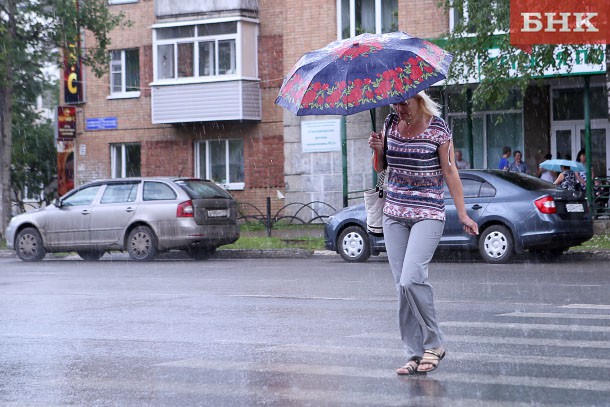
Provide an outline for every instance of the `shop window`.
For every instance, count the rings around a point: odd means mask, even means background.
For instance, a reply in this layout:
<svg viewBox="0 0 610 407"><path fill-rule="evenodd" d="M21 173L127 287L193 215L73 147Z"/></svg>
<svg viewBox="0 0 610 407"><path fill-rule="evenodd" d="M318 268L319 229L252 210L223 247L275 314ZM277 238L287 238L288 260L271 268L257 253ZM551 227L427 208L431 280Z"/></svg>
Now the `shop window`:
<svg viewBox="0 0 610 407"><path fill-rule="evenodd" d="M116 50L110 52L110 91L111 97L138 97L140 94L139 49L127 49L125 50Z"/></svg>
<svg viewBox="0 0 610 407"><path fill-rule="evenodd" d="M211 180L230 189L244 189L244 167L243 140L239 139L232 139L230 140L215 140L203 141L196 143L195 148L196 164L195 173L197 177Z"/></svg>
<svg viewBox="0 0 610 407"><path fill-rule="evenodd" d="M580 88L571 88L569 89L554 89L552 92L553 120L557 121L578 120L584 120L584 89ZM604 87L590 87L590 115L591 119L606 119L608 116L608 102L605 93Z"/></svg>
<svg viewBox="0 0 610 407"><path fill-rule="evenodd" d="M237 21L159 28L155 29L156 68L156 79L172 79L223 76L237 74Z"/></svg>
<svg viewBox="0 0 610 407"><path fill-rule="evenodd" d="M337 7L341 9L338 15L338 25L341 39L352 37L366 32L371 33L382 33L398 31L398 0L338 0Z"/></svg>
<svg viewBox="0 0 610 407"><path fill-rule="evenodd" d="M112 178L121 178L141 176L141 161L140 144L129 143L127 144L115 144L111 145L111 158Z"/></svg>

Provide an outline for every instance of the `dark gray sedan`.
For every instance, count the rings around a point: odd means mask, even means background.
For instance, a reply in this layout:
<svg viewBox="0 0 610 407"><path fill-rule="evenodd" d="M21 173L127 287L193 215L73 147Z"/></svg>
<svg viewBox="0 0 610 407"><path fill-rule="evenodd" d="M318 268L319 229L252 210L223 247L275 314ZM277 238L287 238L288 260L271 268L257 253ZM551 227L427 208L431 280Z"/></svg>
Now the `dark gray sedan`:
<svg viewBox="0 0 610 407"><path fill-rule="evenodd" d="M464 197L468 215L479 224L480 236L471 236L464 233L450 194L445 187L446 219L444 232L439 248L478 251L483 259L490 263L506 263L511 261L516 254L522 254L527 251L536 252L543 256L552 257L558 256L572 246L577 246L593 237L593 225L590 210L583 193L560 189L550 183L528 175L498 170L460 170L460 176L464 191ZM383 236L374 236L366 232L366 215L364 204L345 208L331 216L325 228L325 245L327 249L338 252L346 261L357 262L365 261L372 255L385 251Z"/></svg>
<svg viewBox="0 0 610 407"><path fill-rule="evenodd" d="M236 202L228 192L210 181L190 178L157 177L153 178L131 178L94 181L74 189L48 207L18 215L12 218L6 230L7 246L16 250L18 256L25 261L39 261L49 252L76 251L84 260L97 260L107 251L116 250L127 251L133 260L144 261L153 260L159 252L175 249L185 250L192 258L204 259L210 256L219 246L232 243L240 237Z"/></svg>

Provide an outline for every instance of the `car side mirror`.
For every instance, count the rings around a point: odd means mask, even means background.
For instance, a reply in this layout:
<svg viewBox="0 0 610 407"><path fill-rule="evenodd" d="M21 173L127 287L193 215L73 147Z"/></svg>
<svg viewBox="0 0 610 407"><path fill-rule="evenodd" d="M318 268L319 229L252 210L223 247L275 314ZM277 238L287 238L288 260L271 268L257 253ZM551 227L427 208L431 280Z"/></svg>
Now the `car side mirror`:
<svg viewBox="0 0 610 407"><path fill-rule="evenodd" d="M56 208L61 208L63 206L62 201L58 198L56 198L54 202L54 206L58 207Z"/></svg>

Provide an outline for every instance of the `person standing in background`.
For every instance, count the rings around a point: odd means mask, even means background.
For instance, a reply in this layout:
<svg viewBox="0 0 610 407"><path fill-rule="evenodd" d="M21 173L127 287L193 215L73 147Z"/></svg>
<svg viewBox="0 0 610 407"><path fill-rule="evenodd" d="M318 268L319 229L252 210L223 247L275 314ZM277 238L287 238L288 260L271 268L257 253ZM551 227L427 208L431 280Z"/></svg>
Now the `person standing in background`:
<svg viewBox="0 0 610 407"><path fill-rule="evenodd" d="M543 180L553 183L557 177L557 174L551 171L539 167L537 173L538 176ZM544 161L552 159L552 154L548 153L544 156Z"/></svg>
<svg viewBox="0 0 610 407"><path fill-rule="evenodd" d="M586 153L584 149L582 149L578 152L577 156L576 161L582 164L584 168L585 166L585 171L581 171L577 173L584 182L583 185L583 189L584 187L585 189L587 180L586 165ZM591 179L595 179L594 171L592 166L591 171Z"/></svg>
<svg viewBox="0 0 610 407"><path fill-rule="evenodd" d="M517 172L527 174L528 172L528 168L527 164L523 161L522 160L522 155L521 151L517 150L514 153L514 159L513 163L509 165L508 171Z"/></svg>
<svg viewBox="0 0 610 407"><path fill-rule="evenodd" d="M503 146L503 153L498 165L498 169L504 170L508 170L508 169L510 165L509 157L510 157L512 151L511 147L507 146Z"/></svg>
<svg viewBox="0 0 610 407"><path fill-rule="evenodd" d="M463 169L469 169L470 165L469 161L463 159L462 151L458 149L459 150L455 150L455 160L456 166L458 170Z"/></svg>

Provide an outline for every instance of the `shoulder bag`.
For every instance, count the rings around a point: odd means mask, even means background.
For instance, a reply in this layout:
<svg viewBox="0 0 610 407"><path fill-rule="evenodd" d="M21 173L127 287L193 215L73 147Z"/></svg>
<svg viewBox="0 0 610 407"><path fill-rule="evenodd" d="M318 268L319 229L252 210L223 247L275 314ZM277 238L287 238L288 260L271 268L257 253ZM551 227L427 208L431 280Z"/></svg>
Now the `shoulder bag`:
<svg viewBox="0 0 610 407"><path fill-rule="evenodd" d="M367 218L367 231L371 234L377 236L382 236L383 234L382 222L383 216L383 210L385 199L384 185L386 174L387 160L384 165L384 169L377 174L377 182L375 188L364 192L364 201ZM395 114L391 113L386 121L385 129L383 154L384 158L387 152L387 137L389 129L393 122Z"/></svg>

